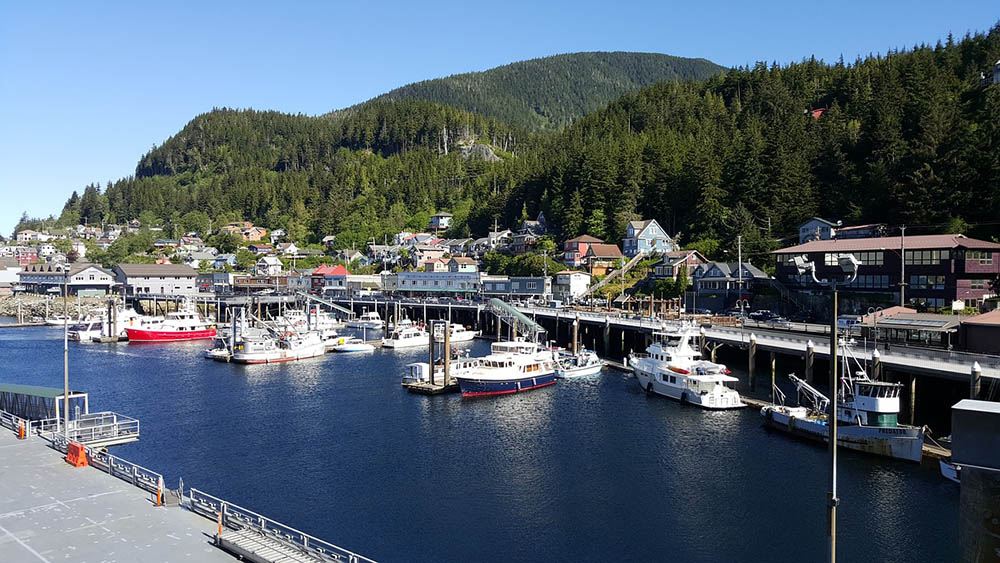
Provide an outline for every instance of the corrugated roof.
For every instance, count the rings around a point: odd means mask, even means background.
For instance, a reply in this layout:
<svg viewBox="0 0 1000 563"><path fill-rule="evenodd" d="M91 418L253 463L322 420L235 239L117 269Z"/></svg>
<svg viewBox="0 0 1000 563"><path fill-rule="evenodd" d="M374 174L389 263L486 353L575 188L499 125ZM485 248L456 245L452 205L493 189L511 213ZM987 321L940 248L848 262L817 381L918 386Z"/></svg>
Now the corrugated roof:
<svg viewBox="0 0 1000 563"><path fill-rule="evenodd" d="M848 252L887 249L899 251L904 242L900 237L876 237L867 238L820 240L778 250L771 252L775 254L797 254L817 252ZM967 248L1000 250L1000 244L982 240L969 238L959 234L947 234L943 235L918 235L905 237L905 250L932 249L948 249L960 247Z"/></svg>
<svg viewBox="0 0 1000 563"><path fill-rule="evenodd" d="M62 388L53 388L37 386L0 383L0 393L13 393L48 398L56 398L62 396L63 392ZM71 395L78 392L70 391Z"/></svg>
<svg viewBox="0 0 1000 563"><path fill-rule="evenodd" d="M184 277L197 277L197 272L189 266L184 264L120 264L116 267L128 277L139 276L161 276Z"/></svg>

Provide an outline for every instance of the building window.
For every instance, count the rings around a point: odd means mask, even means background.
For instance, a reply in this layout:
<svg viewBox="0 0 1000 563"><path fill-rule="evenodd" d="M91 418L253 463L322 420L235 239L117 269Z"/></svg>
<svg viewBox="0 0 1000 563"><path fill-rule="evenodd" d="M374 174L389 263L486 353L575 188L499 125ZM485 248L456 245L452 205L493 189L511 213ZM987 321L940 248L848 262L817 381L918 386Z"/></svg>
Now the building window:
<svg viewBox="0 0 1000 563"><path fill-rule="evenodd" d="M905 252L905 265L937 265L943 260L948 260L950 253L948 250L914 250Z"/></svg>
<svg viewBox="0 0 1000 563"><path fill-rule="evenodd" d="M921 290L943 290L945 283L945 276L935 276L915 275L910 277L910 284L911 288Z"/></svg>
<svg viewBox="0 0 1000 563"><path fill-rule="evenodd" d="M864 252L858 252L852 253L855 257L862 265L871 266L880 266L884 264L884 251L866 251Z"/></svg>
<svg viewBox="0 0 1000 563"><path fill-rule="evenodd" d="M981 290L986 288L986 280L978 279L980 280L970 280L970 289L977 290Z"/></svg>
<svg viewBox="0 0 1000 563"><path fill-rule="evenodd" d="M526 282L526 289L530 290L537 289L537 282L533 282L529 281L530 282Z"/></svg>
<svg viewBox="0 0 1000 563"><path fill-rule="evenodd" d="M970 250L966 252L966 261L977 261L981 265L993 265L993 256L992 252L986 251L978 251Z"/></svg>

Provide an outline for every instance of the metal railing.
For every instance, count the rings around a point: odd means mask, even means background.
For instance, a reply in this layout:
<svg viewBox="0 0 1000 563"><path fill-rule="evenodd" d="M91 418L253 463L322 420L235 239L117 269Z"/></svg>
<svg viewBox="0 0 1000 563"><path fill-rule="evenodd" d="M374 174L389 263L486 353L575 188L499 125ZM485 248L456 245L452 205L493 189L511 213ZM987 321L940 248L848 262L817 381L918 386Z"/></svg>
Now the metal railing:
<svg viewBox="0 0 1000 563"><path fill-rule="evenodd" d="M159 489L163 482L162 475L149 469L121 458L112 455L106 451L97 449L84 445L89 465L142 489L152 493L163 492ZM39 434L42 438L48 440L53 448L61 452L68 452L68 445L65 436L60 433L45 432Z"/></svg>
<svg viewBox="0 0 1000 563"><path fill-rule="evenodd" d="M354 563L373 562L373 560L312 536L251 511L198 490L191 487L189 491L190 508L195 512L212 519L221 518L221 524L227 528L237 530L250 530L302 551L302 552L325 561Z"/></svg>
<svg viewBox="0 0 1000 563"><path fill-rule="evenodd" d="M78 418L69 421L69 434L70 440L84 444L88 444L112 441L139 437L139 420L123 415L109 411L81 414ZM35 425L39 433L63 433L63 420L55 418L36 421Z"/></svg>

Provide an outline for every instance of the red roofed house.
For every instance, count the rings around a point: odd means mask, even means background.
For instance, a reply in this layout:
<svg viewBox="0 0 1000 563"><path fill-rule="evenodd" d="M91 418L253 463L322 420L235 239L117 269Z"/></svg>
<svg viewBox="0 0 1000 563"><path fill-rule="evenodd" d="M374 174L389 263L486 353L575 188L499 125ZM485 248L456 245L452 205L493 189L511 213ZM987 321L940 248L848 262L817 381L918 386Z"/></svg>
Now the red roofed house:
<svg viewBox="0 0 1000 563"><path fill-rule="evenodd" d="M565 241L564 246L563 262L567 267L574 268L583 265L590 244L599 243L604 243L604 241L595 237L585 234Z"/></svg>
<svg viewBox="0 0 1000 563"><path fill-rule="evenodd" d="M804 255L816 265L818 279L841 275L837 260L839 254L853 254L860 263L857 280L842 289L857 294L866 293L890 296L896 303L900 302L901 281L906 304L921 309L934 310L951 307L954 301L963 301L965 306L979 307L983 300L993 295L989 282L1000 273L1000 244L966 237L960 234L818 240L775 251L776 265L775 278L792 290L813 292L821 290L809 273L800 276L793 262L794 257Z"/></svg>
<svg viewBox="0 0 1000 563"><path fill-rule="evenodd" d="M322 291L326 285L326 276L344 276L349 275L348 270L342 265L338 264L333 266L326 265L322 265L312 272L311 276L312 280L312 289L315 291Z"/></svg>

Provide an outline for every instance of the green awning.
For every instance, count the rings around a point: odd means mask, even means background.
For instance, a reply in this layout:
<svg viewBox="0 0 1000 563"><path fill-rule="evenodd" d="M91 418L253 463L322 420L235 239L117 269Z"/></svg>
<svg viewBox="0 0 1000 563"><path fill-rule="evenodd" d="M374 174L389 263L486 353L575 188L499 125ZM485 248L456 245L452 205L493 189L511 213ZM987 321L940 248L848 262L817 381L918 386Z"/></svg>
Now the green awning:
<svg viewBox="0 0 1000 563"><path fill-rule="evenodd" d="M10 393L54 399L63 395L63 389L37 386L0 383L0 393ZM76 391L70 391L70 395L76 394Z"/></svg>

